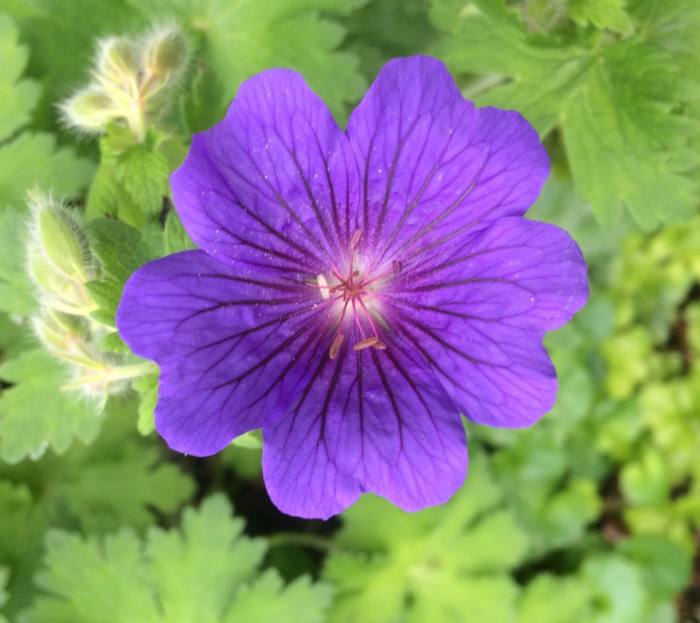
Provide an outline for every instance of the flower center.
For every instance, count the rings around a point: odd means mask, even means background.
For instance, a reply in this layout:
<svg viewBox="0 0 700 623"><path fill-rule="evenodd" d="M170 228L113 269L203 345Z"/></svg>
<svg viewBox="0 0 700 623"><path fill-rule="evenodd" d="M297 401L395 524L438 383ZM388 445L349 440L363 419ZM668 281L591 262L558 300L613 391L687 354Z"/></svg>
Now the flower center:
<svg viewBox="0 0 700 623"><path fill-rule="evenodd" d="M374 348L378 350L386 350L386 345L380 338L378 328L368 305L373 295L373 285L392 274L399 272L400 266L398 262L393 262L390 269L374 276L370 274L362 275L360 270L355 268L355 255L357 247L362 235L362 230L356 230L349 244L349 266L347 271L344 275L336 266L332 267L331 274L333 281L333 286L322 273L318 275L316 284L323 298L337 301L340 310L338 322L329 351L329 356L332 360L337 357L341 347L345 340L345 320L351 314L361 339L353 344L353 350L360 351L369 348Z"/></svg>

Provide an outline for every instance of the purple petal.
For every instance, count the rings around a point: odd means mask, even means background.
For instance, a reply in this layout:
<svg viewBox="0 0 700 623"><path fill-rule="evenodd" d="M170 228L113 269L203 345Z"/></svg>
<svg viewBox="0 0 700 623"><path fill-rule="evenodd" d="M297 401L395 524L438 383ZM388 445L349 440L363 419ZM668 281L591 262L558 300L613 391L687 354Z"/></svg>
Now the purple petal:
<svg viewBox="0 0 700 623"><path fill-rule="evenodd" d="M359 327L349 318L345 324L347 338L336 359L330 359L329 350L337 323L337 307L322 298L318 288L283 282L259 273L252 277L238 275L233 268L200 251L189 251L150 262L137 271L126 284L117 319L121 335L138 355L155 360L162 370L155 426L172 449L199 456L216 453L238 435L253 428L264 427L264 474L273 501L287 513L309 517L327 517L345 508L364 491L372 491L411 511L447 500L459 486L466 475L466 439L457 408L425 363L399 336L392 336L390 349L380 352L370 348L357 352L350 347L362 339Z"/></svg>
<svg viewBox="0 0 700 623"><path fill-rule="evenodd" d="M535 131L519 113L491 108L475 109L473 104L463 99L456 84L442 63L436 59L418 56L393 60L386 64L350 119L347 132L361 168L362 202L359 212L362 223L382 256L392 255L399 249L408 256L420 249L441 244L503 216L522 215L536 199L549 172L549 161Z"/></svg>
<svg viewBox="0 0 700 623"><path fill-rule="evenodd" d="M404 510L413 511L447 501L464 481L467 465L466 438L457 409L433 374L409 348L408 344L397 338L386 352L370 349L357 353L349 349L342 351L337 360L325 359L303 388L302 394L286 415L264 430L263 469L267 490L276 506L288 514L310 518L326 518L340 512L354 502L362 492L370 491L385 497Z"/></svg>
<svg viewBox="0 0 700 623"><path fill-rule="evenodd" d="M517 427L530 425L554 405L557 387L555 371L542 344L543 332L559 327L586 303L588 293L586 265L579 248L567 233L553 226L512 217L501 219L457 248L436 252L404 272L402 288L398 283L389 298L392 314L407 340L428 359L448 392L470 420L495 426Z"/></svg>
<svg viewBox="0 0 700 623"><path fill-rule="evenodd" d="M171 177L174 203L185 227L194 241L208 253L233 263L242 261L283 272L305 267L313 274L321 272L337 257L339 248L345 249L355 229L355 214L358 197L357 167L347 139L337 126L326 106L308 87L300 75L291 70L269 70L248 80L241 87L224 120L206 132L194 136L192 146L185 162Z"/></svg>
<svg viewBox="0 0 700 623"><path fill-rule="evenodd" d="M477 422L501 426L528 426L552 406L556 392L556 375L541 341L545 332L566 323L587 298L586 267L577 245L560 229L520 218L535 200L548 173L549 162L535 131L518 113L486 108L478 110L463 98L441 62L415 57L388 63L350 119L347 135L339 130L325 106L294 71L271 70L244 83L223 122L196 137L186 161L171 177L175 205L189 234L204 249L163 258L139 269L126 285L117 320L122 336L137 354L155 360L162 370L155 425L173 449L196 455L214 454L238 434L261 426L264 431L264 475L271 498L284 512L305 517L328 517L346 508L364 491L373 491L409 511L446 501L465 479L467 460L466 441L458 410Z"/></svg>
<svg viewBox="0 0 700 623"><path fill-rule="evenodd" d="M157 430L174 450L198 456L213 454L227 445L234 437L274 419L286 406L286 396L293 396L298 379L289 362L321 322L317 290L280 283L261 274L252 276L238 274L227 265L200 251L190 251L173 255L148 263L135 272L126 284L117 315L117 324L121 335L136 354L157 361L161 370L156 418Z"/></svg>

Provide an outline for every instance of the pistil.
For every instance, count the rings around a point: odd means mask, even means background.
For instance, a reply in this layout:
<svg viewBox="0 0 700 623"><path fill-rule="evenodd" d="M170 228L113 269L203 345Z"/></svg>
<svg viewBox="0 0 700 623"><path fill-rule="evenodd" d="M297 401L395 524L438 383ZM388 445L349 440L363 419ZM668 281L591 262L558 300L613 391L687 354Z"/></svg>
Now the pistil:
<svg viewBox="0 0 700 623"><path fill-rule="evenodd" d="M398 261L394 261L388 269L373 277L363 281L361 271L355 267L355 254L363 233L359 228L354 232L348 245L349 257L349 266L345 277L336 265L332 265L330 273L338 283L331 286L323 273L317 276L315 286L319 289L321 296L324 300L335 300L343 303L333 339L329 351L330 359L336 359L345 340L344 328L346 315L350 306L355 324L361 339L353 345L353 350L357 352L370 348L384 350L388 347L381 339L371 312L365 301L372 293L368 286L397 273L402 269Z"/></svg>

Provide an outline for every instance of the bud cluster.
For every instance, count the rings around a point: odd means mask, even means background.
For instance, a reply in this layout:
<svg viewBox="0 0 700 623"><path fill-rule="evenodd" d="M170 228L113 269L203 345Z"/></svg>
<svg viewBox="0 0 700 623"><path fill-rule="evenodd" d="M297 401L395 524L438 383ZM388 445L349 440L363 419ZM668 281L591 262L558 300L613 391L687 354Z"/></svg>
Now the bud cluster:
<svg viewBox="0 0 700 623"><path fill-rule="evenodd" d="M98 400L101 409L108 396L123 389L128 380L148 372L143 365L129 365L123 356L103 352L99 344L113 329L94 320L91 315L98 307L91 297L87 286L88 282L98 277L99 265L91 253L88 239L73 211L49 197L33 191L28 197L32 218L26 248L28 272L36 288L39 310L31 321L35 334L47 350L71 369L74 378L63 388L67 390L77 389Z"/></svg>
<svg viewBox="0 0 700 623"><path fill-rule="evenodd" d="M140 40L124 37L109 37L99 42L97 57L92 73L93 82L78 91L61 106L64 118L69 125L88 132L102 132L110 122L119 121L125 122L139 141L143 141L148 125L162 113L167 104L167 96L179 80L187 64L188 54L187 42L181 30L174 24L154 30Z"/></svg>

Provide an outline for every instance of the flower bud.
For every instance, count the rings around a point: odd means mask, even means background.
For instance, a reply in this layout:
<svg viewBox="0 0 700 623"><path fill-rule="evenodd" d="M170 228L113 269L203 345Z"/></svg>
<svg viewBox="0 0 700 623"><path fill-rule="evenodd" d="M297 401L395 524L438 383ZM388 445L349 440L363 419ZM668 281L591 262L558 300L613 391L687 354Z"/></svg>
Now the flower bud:
<svg viewBox="0 0 700 623"><path fill-rule="evenodd" d="M87 342L89 338L89 332L85 323L78 317L51 310L43 310L41 314L32 319L32 325L36 336L50 353L63 360L83 366L86 360Z"/></svg>
<svg viewBox="0 0 700 623"><path fill-rule="evenodd" d="M187 40L181 30L176 26L170 26L154 31L146 40L143 51L143 63L146 73L156 77L162 82L175 81L186 65L188 56Z"/></svg>
<svg viewBox="0 0 700 623"><path fill-rule="evenodd" d="M89 262L90 253L87 239L73 215L63 207L47 198L33 192L30 196L36 230L36 239L40 244L47 258L54 267L69 277L84 282L88 280Z"/></svg>
<svg viewBox="0 0 700 623"><path fill-rule="evenodd" d="M124 37L110 37L100 42L97 62L95 71L101 79L110 81L123 88L137 82L141 68L137 46L130 40Z"/></svg>
<svg viewBox="0 0 700 623"><path fill-rule="evenodd" d="M37 288L40 302L44 308L84 316L95 310L96 306L87 293L85 283L93 278L93 269L87 239L74 216L69 211L50 199L33 192L30 196L30 203L33 215L30 235L26 247L27 265L29 274Z"/></svg>
<svg viewBox="0 0 700 623"><path fill-rule="evenodd" d="M113 100L105 90L98 86L90 86L79 91L61 105L61 112L66 123L76 128L90 132L102 132L109 122L119 116L119 112L116 108Z"/></svg>

